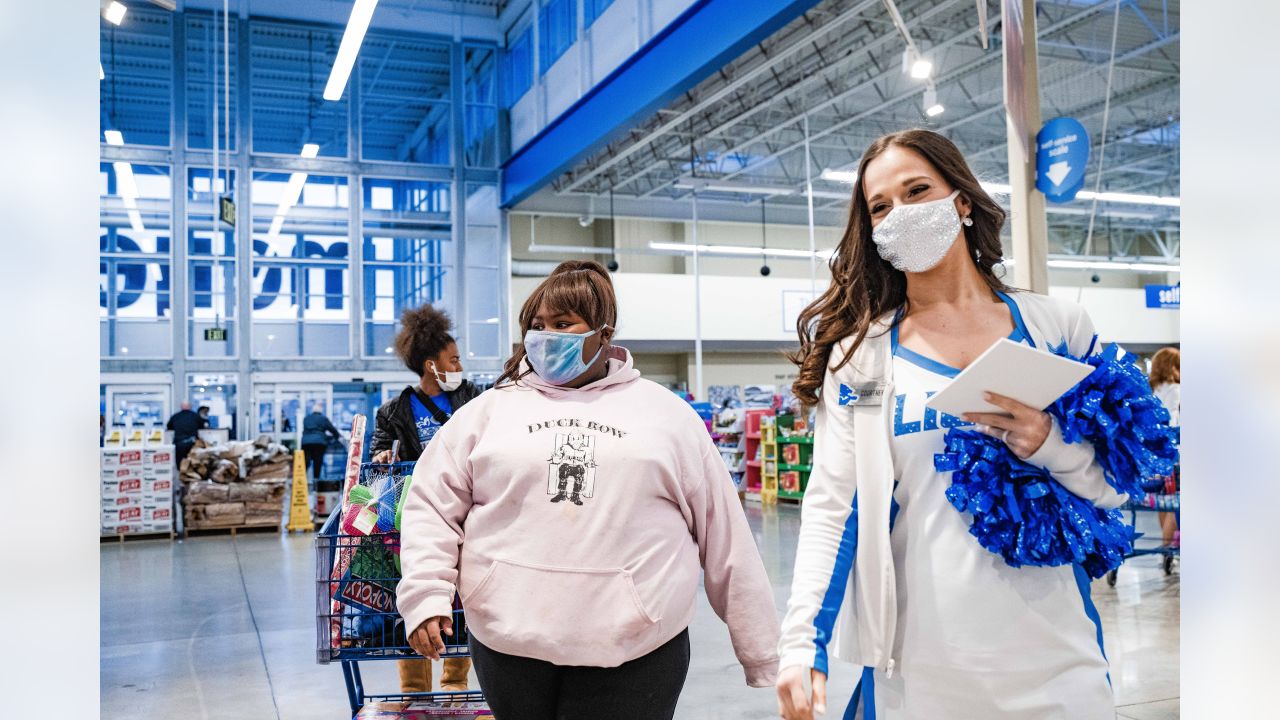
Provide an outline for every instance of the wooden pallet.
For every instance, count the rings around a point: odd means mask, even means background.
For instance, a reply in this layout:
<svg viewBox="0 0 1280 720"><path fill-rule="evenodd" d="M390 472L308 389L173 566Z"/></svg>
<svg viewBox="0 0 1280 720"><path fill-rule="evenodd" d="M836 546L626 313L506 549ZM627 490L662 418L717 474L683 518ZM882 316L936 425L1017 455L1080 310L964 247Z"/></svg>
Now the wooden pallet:
<svg viewBox="0 0 1280 720"><path fill-rule="evenodd" d="M130 534L120 534L102 535L100 538L100 544L119 543L123 543L129 541L161 540L168 540L172 541L176 536L176 532L170 531L168 532L140 533Z"/></svg>
<svg viewBox="0 0 1280 720"><path fill-rule="evenodd" d="M254 525L232 526L216 528L186 528L185 537L237 536L239 534L272 534L281 532L281 527L278 523L269 525Z"/></svg>

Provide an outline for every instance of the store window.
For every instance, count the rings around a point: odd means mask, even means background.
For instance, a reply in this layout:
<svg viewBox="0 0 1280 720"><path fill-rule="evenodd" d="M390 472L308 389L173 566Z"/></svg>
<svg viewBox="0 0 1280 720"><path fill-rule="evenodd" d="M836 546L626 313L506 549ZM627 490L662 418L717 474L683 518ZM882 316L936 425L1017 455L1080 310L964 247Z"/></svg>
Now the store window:
<svg viewBox="0 0 1280 720"><path fill-rule="evenodd" d="M363 215L364 219L362 256L363 314L363 356L368 357L387 357L393 354L393 339L400 327L400 316L405 309L431 304L449 311L455 291L453 271L455 254L451 222L452 196L451 183L377 178L363 178Z"/></svg>
<svg viewBox="0 0 1280 720"><path fill-rule="evenodd" d="M171 204L172 188L169 167L133 164L126 162L100 163L100 352L103 357L169 358L172 345L170 279Z"/></svg>
<svg viewBox="0 0 1280 720"><path fill-rule="evenodd" d="M238 438L237 427L237 374L209 373L187 374L187 394L185 399L190 401L194 410L203 406L209 408L209 427L215 429L226 429L231 439Z"/></svg>
<svg viewBox="0 0 1280 720"><path fill-rule="evenodd" d="M466 203L466 299L469 319L466 331L466 359L495 360L502 355L500 338L505 305L501 274L501 257L503 253L500 240L499 213L497 186L492 184L468 184Z"/></svg>
<svg viewBox="0 0 1280 720"><path fill-rule="evenodd" d="M219 150L234 152L238 146L236 118L240 117L239 94L238 20L233 16L227 28L229 47L224 49L222 17L198 12L188 10L185 14L185 51L186 141L189 148L211 150L214 104L215 98L220 130L218 141ZM228 115L228 98L226 90L229 85L230 90ZM229 81L224 78L224 70L229 75Z"/></svg>
<svg viewBox="0 0 1280 720"><path fill-rule="evenodd" d="M613 4L613 0L583 0L584 4L585 27L590 27L594 22L607 8Z"/></svg>
<svg viewBox="0 0 1280 720"><path fill-rule="evenodd" d="M138 7L134 3L119 27L100 18L100 60L102 71L99 87L103 129L120 130L127 145L168 146L170 142L170 119L172 111L173 69L172 14Z"/></svg>
<svg viewBox="0 0 1280 720"><path fill-rule="evenodd" d="M526 24L522 30L508 36L507 48L502 52L503 72L503 105L509 109L529 90L533 82L533 55L532 24Z"/></svg>
<svg viewBox="0 0 1280 720"><path fill-rule="evenodd" d="M539 38L540 72L544 74L564 53L576 41L576 0L543 0L539 17Z"/></svg>
<svg viewBox="0 0 1280 720"><path fill-rule="evenodd" d="M465 111L465 159L467 167L496 167L498 150L496 72L496 53L493 48L477 47L467 47L464 51L465 80L464 85Z"/></svg>
<svg viewBox="0 0 1280 720"><path fill-rule="evenodd" d="M339 101L325 101L323 94L341 38L340 31L303 26L256 21L251 25L250 42L252 143L254 152L298 155L305 144L316 143L320 157L348 157L348 121L350 105L350 86Z"/></svg>
<svg viewBox="0 0 1280 720"><path fill-rule="evenodd" d="M218 198L235 186L235 172L220 168L216 185L212 189L209 184L213 174L211 168L189 168L186 201L187 219L187 354L191 357L237 357L237 255L235 230L221 221L214 227Z"/></svg>
<svg viewBox="0 0 1280 720"><path fill-rule="evenodd" d="M451 44L369 36L360 54L360 111L362 154L363 159L440 165L451 163Z"/></svg>
<svg viewBox="0 0 1280 720"><path fill-rule="evenodd" d="M320 357L350 357L349 206L349 182L346 176L320 176L303 173L254 172L251 191L253 220L252 315L253 356L257 358Z"/></svg>

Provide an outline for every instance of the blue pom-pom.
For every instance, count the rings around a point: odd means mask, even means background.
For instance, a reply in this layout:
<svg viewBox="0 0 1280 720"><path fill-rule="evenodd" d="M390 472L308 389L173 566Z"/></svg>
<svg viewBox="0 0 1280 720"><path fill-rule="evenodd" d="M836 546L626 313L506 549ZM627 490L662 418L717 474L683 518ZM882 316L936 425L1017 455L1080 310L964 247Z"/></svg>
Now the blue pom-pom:
<svg viewBox="0 0 1280 720"><path fill-rule="evenodd" d="M1047 471L1018 459L1000 440L970 429L950 429L945 438L947 452L935 456L935 468L953 473L946 496L955 508L972 515L970 532L984 548L1002 557L1011 567L1080 564L1091 577L1098 578L1119 566L1132 547L1135 534L1119 510L1104 510L1064 489Z"/></svg>
<svg viewBox="0 0 1280 720"><path fill-rule="evenodd" d="M1108 483L1118 492L1139 499L1144 495L1142 484L1151 478L1171 475L1178 461L1178 431L1169 425L1170 413L1152 392L1148 380L1136 363L1136 357L1126 353L1115 343L1104 351L1083 359L1072 357L1065 347L1050 348L1054 353L1089 364L1096 369L1046 410L1058 420L1065 442L1088 442L1094 447L1096 458Z"/></svg>

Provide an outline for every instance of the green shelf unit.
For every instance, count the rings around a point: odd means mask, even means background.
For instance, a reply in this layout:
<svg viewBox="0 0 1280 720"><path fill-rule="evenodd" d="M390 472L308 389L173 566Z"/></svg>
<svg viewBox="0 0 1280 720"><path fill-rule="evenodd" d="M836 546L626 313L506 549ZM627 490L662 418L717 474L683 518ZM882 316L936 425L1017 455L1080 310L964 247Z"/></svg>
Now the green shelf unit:
<svg viewBox="0 0 1280 720"><path fill-rule="evenodd" d="M782 490L780 489L777 494L778 498L783 499L796 500L800 500L804 497L804 492L793 492Z"/></svg>
<svg viewBox="0 0 1280 720"><path fill-rule="evenodd" d="M812 465L799 465L779 464L777 468L781 471L792 471L790 470L801 472L806 474L812 472Z"/></svg>
<svg viewBox="0 0 1280 720"><path fill-rule="evenodd" d="M779 445L789 444L812 445L813 443L813 437L809 436L779 436L777 441Z"/></svg>

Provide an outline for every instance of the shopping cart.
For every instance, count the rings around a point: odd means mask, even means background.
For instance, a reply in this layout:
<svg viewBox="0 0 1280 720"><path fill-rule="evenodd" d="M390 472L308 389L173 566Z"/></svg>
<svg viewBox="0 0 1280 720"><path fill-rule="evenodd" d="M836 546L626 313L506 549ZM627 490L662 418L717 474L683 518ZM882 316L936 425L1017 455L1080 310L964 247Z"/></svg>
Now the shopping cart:
<svg viewBox="0 0 1280 720"><path fill-rule="evenodd" d="M1130 514L1131 523L1136 525L1138 512L1165 512L1174 514L1176 524L1180 529L1180 482L1179 471L1175 469L1174 474L1169 478L1157 478L1144 483L1145 496L1140 499L1129 499L1121 509ZM1162 568L1166 576L1172 575L1174 560L1180 553L1180 543L1165 545L1162 539L1154 545L1140 541L1135 541L1134 548L1125 559L1149 555L1162 555ZM1118 578L1118 569L1110 572L1107 577L1108 585L1114 587Z"/></svg>
<svg viewBox="0 0 1280 720"><path fill-rule="evenodd" d="M397 533L343 534L342 529L342 505L327 518L316 538L316 578L317 662L321 664L340 663L353 718L492 718L482 694L476 690L461 692L368 692L360 671L360 662L421 658L408 644L409 631L396 608L395 590L399 580L399 537ZM359 484L366 485L404 478L412 474L413 462L393 465L363 464ZM446 648L442 657L455 658L469 656L467 626L460 604L455 600L453 615L454 636L445 638Z"/></svg>

